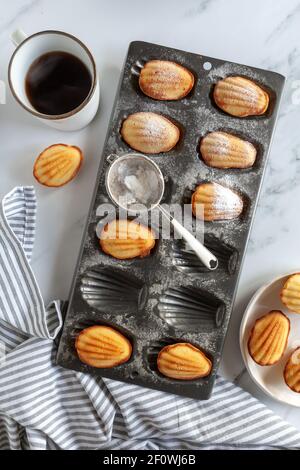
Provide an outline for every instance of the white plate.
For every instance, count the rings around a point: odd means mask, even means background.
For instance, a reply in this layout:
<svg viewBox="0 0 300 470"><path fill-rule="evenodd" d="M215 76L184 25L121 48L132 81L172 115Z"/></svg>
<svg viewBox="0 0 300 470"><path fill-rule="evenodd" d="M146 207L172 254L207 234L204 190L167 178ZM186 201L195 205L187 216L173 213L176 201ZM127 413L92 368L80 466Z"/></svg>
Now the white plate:
<svg viewBox="0 0 300 470"><path fill-rule="evenodd" d="M300 314L293 313L286 309L282 303L280 297L280 292L286 280L291 274L280 276L258 290L252 298L245 311L240 329L240 345L243 358L248 371L254 381L266 394L279 401L293 406L300 407L300 393L293 392L284 382L283 373L285 365L290 355L296 348L300 346ZM260 366L254 362L249 354L247 344L251 330L256 320L271 310L280 310L287 315L291 323L291 328L289 337L287 350L281 360L276 364L272 366Z"/></svg>

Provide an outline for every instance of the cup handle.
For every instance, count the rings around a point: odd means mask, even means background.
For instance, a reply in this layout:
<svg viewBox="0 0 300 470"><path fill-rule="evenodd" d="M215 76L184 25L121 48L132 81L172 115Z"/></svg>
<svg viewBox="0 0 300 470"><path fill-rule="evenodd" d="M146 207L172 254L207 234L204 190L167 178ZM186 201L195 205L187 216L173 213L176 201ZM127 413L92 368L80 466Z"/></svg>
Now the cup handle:
<svg viewBox="0 0 300 470"><path fill-rule="evenodd" d="M11 35L11 39L13 43L16 47L18 46L28 37L22 29L16 29Z"/></svg>

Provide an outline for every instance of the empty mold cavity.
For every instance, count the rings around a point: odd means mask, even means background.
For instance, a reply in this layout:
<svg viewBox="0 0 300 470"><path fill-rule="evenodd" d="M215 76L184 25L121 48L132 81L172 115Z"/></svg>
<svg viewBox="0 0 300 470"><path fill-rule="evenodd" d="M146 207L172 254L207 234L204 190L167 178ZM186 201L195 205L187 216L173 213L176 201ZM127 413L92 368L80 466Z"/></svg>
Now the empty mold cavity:
<svg viewBox="0 0 300 470"><path fill-rule="evenodd" d="M173 287L166 290L161 296L157 308L160 316L167 324L175 329L187 331L193 331L196 329L213 329L222 325L225 313L225 305L216 297L205 290L188 287Z"/></svg>
<svg viewBox="0 0 300 470"><path fill-rule="evenodd" d="M171 255L173 264L175 265L178 270L187 274L196 275L200 273L212 273L200 260L186 243L182 240L175 240L172 245ZM219 264L218 270L222 269L227 271L231 275L235 274L238 260L238 251L232 247L223 242L212 234L205 235L204 245L217 257Z"/></svg>
<svg viewBox="0 0 300 470"><path fill-rule="evenodd" d="M131 311L135 312L143 309L147 299L147 288L142 281L131 275L116 268L102 267L97 266L87 271L83 276L81 280L81 288L82 296L87 303L92 307L106 312L121 313Z"/></svg>

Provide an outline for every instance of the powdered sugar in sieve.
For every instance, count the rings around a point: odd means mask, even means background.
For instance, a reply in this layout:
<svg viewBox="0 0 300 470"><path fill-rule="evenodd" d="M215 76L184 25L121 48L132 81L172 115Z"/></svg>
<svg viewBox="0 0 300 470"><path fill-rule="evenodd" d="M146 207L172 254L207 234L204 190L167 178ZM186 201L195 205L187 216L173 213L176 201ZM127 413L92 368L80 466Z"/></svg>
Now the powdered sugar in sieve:
<svg viewBox="0 0 300 470"><path fill-rule="evenodd" d="M131 156L121 157L114 162L107 176L107 183L108 189L113 200L120 206L128 210L134 209L135 210L140 206L141 210L148 210L159 203L163 195L164 189L164 183L163 178L159 169L151 160L137 154Z"/></svg>
<svg viewBox="0 0 300 470"><path fill-rule="evenodd" d="M189 245L205 266L212 270L216 269L218 265L218 261L216 257L162 206L160 204L164 191L165 184L161 170L150 158L140 154L128 154L121 157L115 155L111 155L107 158L111 165L106 175L106 185L108 193L113 201L124 210L147 211L157 207L163 215L173 226L175 230Z"/></svg>

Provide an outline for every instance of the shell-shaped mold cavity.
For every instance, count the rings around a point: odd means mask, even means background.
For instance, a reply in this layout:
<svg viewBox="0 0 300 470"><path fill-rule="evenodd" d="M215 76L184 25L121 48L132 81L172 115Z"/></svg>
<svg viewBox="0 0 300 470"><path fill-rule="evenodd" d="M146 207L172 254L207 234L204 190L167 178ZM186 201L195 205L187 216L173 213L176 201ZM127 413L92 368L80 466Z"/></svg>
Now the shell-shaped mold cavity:
<svg viewBox="0 0 300 470"><path fill-rule="evenodd" d="M153 342L147 347L146 351L146 355L148 363L149 368L153 371L158 373L157 360L158 355L161 350L166 346L167 346L175 343L179 341L175 339L170 337L167 337Z"/></svg>
<svg viewBox="0 0 300 470"><path fill-rule="evenodd" d="M101 267L97 266L87 271L83 276L81 282L81 290L83 298L90 306L103 311L107 311L115 313L138 311L144 308L147 298L148 291L146 286L138 279L118 269Z"/></svg>
<svg viewBox="0 0 300 470"><path fill-rule="evenodd" d="M172 247L171 254L173 263L179 271L192 275L196 275L200 273L207 273L211 272L200 260L190 248L183 240L174 240ZM238 257L238 250L223 242L212 234L205 235L204 245L217 257L219 264L218 269L224 269L232 276L235 272L237 267Z"/></svg>
<svg viewBox="0 0 300 470"><path fill-rule="evenodd" d="M225 305L216 297L207 291L190 287L170 287L161 296L159 300L158 307L159 316L170 326L179 330L192 331L199 328L210 329L221 326L225 315Z"/></svg>

